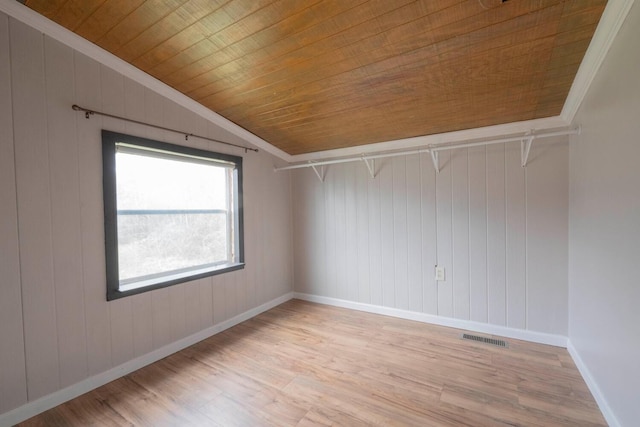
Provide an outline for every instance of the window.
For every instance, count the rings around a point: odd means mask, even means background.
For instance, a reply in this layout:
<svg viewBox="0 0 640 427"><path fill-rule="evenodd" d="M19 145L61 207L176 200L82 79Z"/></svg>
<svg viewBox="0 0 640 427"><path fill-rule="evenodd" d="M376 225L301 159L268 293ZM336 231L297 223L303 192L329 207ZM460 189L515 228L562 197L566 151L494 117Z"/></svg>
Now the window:
<svg viewBox="0 0 640 427"><path fill-rule="evenodd" d="M107 286L107 299L111 300L203 277L243 268L242 189L242 158L130 136L103 130L103 174Z"/></svg>

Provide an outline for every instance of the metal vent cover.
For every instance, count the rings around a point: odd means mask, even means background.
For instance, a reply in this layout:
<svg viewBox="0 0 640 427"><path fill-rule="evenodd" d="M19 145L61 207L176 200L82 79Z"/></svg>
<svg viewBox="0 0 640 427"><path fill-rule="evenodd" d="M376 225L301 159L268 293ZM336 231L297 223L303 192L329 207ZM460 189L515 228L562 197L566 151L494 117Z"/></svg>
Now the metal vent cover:
<svg viewBox="0 0 640 427"><path fill-rule="evenodd" d="M505 348L508 348L508 344L506 341L498 339L484 337L465 333L462 334L462 339L470 340L483 343L492 345Z"/></svg>

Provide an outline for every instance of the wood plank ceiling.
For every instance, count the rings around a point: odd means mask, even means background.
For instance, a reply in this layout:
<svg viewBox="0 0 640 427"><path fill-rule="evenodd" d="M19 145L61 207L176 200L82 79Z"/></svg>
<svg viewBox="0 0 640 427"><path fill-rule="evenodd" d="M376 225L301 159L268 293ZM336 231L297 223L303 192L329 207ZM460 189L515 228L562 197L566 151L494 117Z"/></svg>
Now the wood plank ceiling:
<svg viewBox="0 0 640 427"><path fill-rule="evenodd" d="M558 115L607 1L603 0L188 0L28 0L25 5L107 50L292 155Z"/></svg>

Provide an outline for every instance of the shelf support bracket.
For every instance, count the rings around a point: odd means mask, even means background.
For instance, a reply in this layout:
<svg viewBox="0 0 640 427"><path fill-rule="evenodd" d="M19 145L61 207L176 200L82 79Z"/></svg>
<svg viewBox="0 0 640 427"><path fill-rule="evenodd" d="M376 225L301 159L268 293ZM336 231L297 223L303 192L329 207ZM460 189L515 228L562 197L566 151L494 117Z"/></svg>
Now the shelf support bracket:
<svg viewBox="0 0 640 427"><path fill-rule="evenodd" d="M312 168L316 175L320 181L320 182L324 182L324 180L325 172L324 174L325 169L324 165L318 166L311 164L311 161L310 163Z"/></svg>
<svg viewBox="0 0 640 427"><path fill-rule="evenodd" d="M527 165L529 155L532 143L534 139L534 135L531 135L531 131L530 130L525 138L521 140L521 163L522 167L526 167Z"/></svg>
<svg viewBox="0 0 640 427"><path fill-rule="evenodd" d="M440 172L439 167L439 159L438 152L432 149L429 150L431 157L436 173L438 173Z"/></svg>
<svg viewBox="0 0 640 427"><path fill-rule="evenodd" d="M374 179L376 174L375 167L375 159L368 159L364 157L362 159L365 163L368 170L371 178Z"/></svg>

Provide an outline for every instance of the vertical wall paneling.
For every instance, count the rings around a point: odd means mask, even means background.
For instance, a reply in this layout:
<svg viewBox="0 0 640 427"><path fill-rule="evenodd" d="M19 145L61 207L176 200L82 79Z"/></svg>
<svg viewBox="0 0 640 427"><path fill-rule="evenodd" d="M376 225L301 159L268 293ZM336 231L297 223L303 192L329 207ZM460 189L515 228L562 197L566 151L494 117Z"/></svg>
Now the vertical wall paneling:
<svg viewBox="0 0 640 427"><path fill-rule="evenodd" d="M358 301L358 258L357 223L356 200L356 180L355 175L359 172L358 168L348 166L345 170L345 212L346 216L345 221L346 230L345 234L346 240L346 267L347 271L346 278L346 296L348 300L354 301Z"/></svg>
<svg viewBox="0 0 640 427"><path fill-rule="evenodd" d="M338 296L352 301L515 328L558 334L566 334L566 296L567 290L566 265L568 160L562 138L555 141L536 141L528 169L521 168L519 144L503 144L441 152L440 173L436 174L428 154L388 158L377 162L376 179L371 179L364 165L358 162L330 166L325 183L319 182L311 170L294 171L295 190L292 194L296 227L295 240L297 259L304 259L304 265L296 265L295 278L297 291L335 298L334 283L347 283L348 293ZM325 273L324 260L313 255L321 249L327 257L346 256L347 266ZM445 281L435 282L434 267L437 263L445 268ZM353 294L349 287L355 276L358 281L358 294ZM526 321L527 310L534 312L529 326ZM546 263L552 267L547 278Z"/></svg>
<svg viewBox="0 0 640 427"><path fill-rule="evenodd" d="M369 219L368 230L369 264L369 276L370 280L369 284L370 302L377 305L383 305L383 301L382 264L382 249L381 218L380 197L381 173L384 166L384 162L377 162L378 172L376 178L368 182L367 194L368 204L368 215Z"/></svg>
<svg viewBox="0 0 640 427"><path fill-rule="evenodd" d="M238 312L237 305L236 282L237 277L236 272L230 272L232 273L223 275L225 282L225 293L226 307L225 320L234 317Z"/></svg>
<svg viewBox="0 0 640 427"><path fill-rule="evenodd" d="M469 265L470 320L481 322L488 322L487 292L487 201L486 164L487 160L485 147L474 147L468 149L469 175Z"/></svg>
<svg viewBox="0 0 640 427"><path fill-rule="evenodd" d="M406 156L406 175L407 229L407 270L408 308L409 310L421 312L423 308L422 267L422 249L421 238L422 234L421 213L421 195L420 156Z"/></svg>
<svg viewBox="0 0 640 427"><path fill-rule="evenodd" d="M371 282L370 275L369 232L368 186L371 179L364 164L360 168L356 168L355 172L356 186L355 190L356 210L356 222L357 226L356 231L357 264L357 301L364 303L371 303L370 286Z"/></svg>
<svg viewBox="0 0 640 427"><path fill-rule="evenodd" d="M253 165L245 175L249 174L254 185L247 187L245 183L245 196L243 199L248 206L253 206L253 209L247 210L252 219L253 232L255 241L265 241L265 236L263 222L263 217L265 214L260 196L265 190L263 181L257 178L259 175L259 159L248 157L247 160ZM252 271L255 283L255 291L254 296L256 304L260 304L264 300L263 293L263 287L259 284L264 273L264 264L265 254L259 250L255 250L251 245L247 245L246 254L254 254L247 260ZM214 316L216 315L215 311L219 307L215 304L214 309Z"/></svg>
<svg viewBox="0 0 640 427"><path fill-rule="evenodd" d="M385 159L383 163L379 174L380 184L380 213L381 235L381 241L382 289L382 306L395 307L395 291L394 240L393 195L393 159Z"/></svg>
<svg viewBox="0 0 640 427"><path fill-rule="evenodd" d="M111 329L111 342L112 364L117 365L131 359L134 353L133 332L133 312L130 298L123 298L109 302ZM125 77L106 66L101 66L102 111L119 116L125 116ZM132 129L126 122L116 119L105 117L103 123L105 129L118 132L125 132L129 129L140 132L137 126Z"/></svg>
<svg viewBox="0 0 640 427"><path fill-rule="evenodd" d="M324 170L325 176L325 180L323 184L323 188L325 197L325 240L326 278L327 290L328 296L337 297L337 279L336 264L337 260L336 253L337 250L336 245L337 238L336 233L336 208L334 188L335 178L335 168L329 167Z"/></svg>
<svg viewBox="0 0 640 427"><path fill-rule="evenodd" d="M316 242L315 249L316 250L310 253L313 276L308 283L312 284L314 291L322 289L322 286L328 281L327 242L326 236L327 232L327 226L324 191L324 184L318 180L313 172L309 170L306 175L306 183L310 182L312 187L313 201L312 208L316 226L311 235L312 241ZM306 253L311 250L308 245L304 249ZM300 208L296 204L292 204L296 210ZM303 187L302 191L306 191Z"/></svg>
<svg viewBox="0 0 640 427"><path fill-rule="evenodd" d="M454 317L461 319L470 320L469 253L469 197L468 158L467 149L451 151L452 175L452 238L453 252L451 278L453 291L454 304L453 309Z"/></svg>
<svg viewBox="0 0 640 427"><path fill-rule="evenodd" d="M10 56L9 21L7 16L0 14L0 130L0 172L0 254L0 275L2 282L0 289L0 338L2 342L0 349L0 413L7 411L25 403L27 399L21 289L16 185L14 158L14 145Z"/></svg>
<svg viewBox="0 0 640 427"><path fill-rule="evenodd" d="M87 362L90 376L111 368L111 325L109 319L109 307L106 303L105 269L102 185L102 169L100 131L102 127L102 117L96 115L87 120L81 116L76 120L78 144L80 199L81 209L82 257L84 298L87 340ZM74 52L76 99L77 104L97 109L101 107L101 68L99 64L83 55Z"/></svg>
<svg viewBox="0 0 640 427"><path fill-rule="evenodd" d="M214 324L220 323L226 319L225 287L224 275L217 275L212 277L213 293L213 318Z"/></svg>
<svg viewBox="0 0 640 427"><path fill-rule="evenodd" d="M246 280L245 278L246 274L246 270L243 269L236 272L236 297L237 313L239 314L244 312L249 308L246 303Z"/></svg>
<svg viewBox="0 0 640 427"><path fill-rule="evenodd" d="M257 303L257 290L260 286L261 281L260 277L256 276L257 268L256 258L259 251L259 244L251 244L248 232L256 233L256 217L258 213L255 204L256 193L255 185L248 185L248 183L255 182L254 174L255 170L251 163L254 156L244 156L243 161L243 215L245 235L244 248L245 267L246 295L246 302L249 307L254 307ZM252 239L256 239L255 235Z"/></svg>
<svg viewBox="0 0 640 427"><path fill-rule="evenodd" d="M640 288L638 280L640 229L640 177L638 136L640 132L640 82L638 78L640 27L640 2L634 2L589 89L575 119L582 127L582 134L571 136L570 151L569 268L569 333L574 357L578 356L580 368L589 372L588 382L604 415L611 426L635 426L640 418L639 394L640 372L638 361L640 357ZM534 185L541 184L539 176L528 170L528 180ZM530 274L530 293L536 292L535 274ZM530 194L528 206L538 201L542 194ZM540 219L533 217L530 225L538 228ZM533 250L534 241L529 241L529 249ZM533 324L540 322L534 315ZM537 301L539 295L531 295Z"/></svg>
<svg viewBox="0 0 640 427"><path fill-rule="evenodd" d="M23 310L28 394L30 400L41 397L59 388L60 377L56 325L55 289L53 270L50 171L48 139L47 134L43 36L33 31L20 22L10 20L11 64L16 170Z"/></svg>
<svg viewBox="0 0 640 427"><path fill-rule="evenodd" d="M170 340L174 341L186 335L186 331L185 288L188 284L183 283L178 285L169 287L168 289L169 293L170 311Z"/></svg>
<svg viewBox="0 0 640 427"><path fill-rule="evenodd" d="M308 180L309 174L299 173L293 183L294 198L300 201L295 208L298 213L294 216L293 233L301 237L296 242L293 254L295 275L300 278L297 285L301 292L312 293L313 285L311 282L315 272L311 271L312 267L310 252L299 246L301 241L313 241L314 236L310 235L316 228L314 187L308 191L304 191L305 187L313 187L301 181ZM299 211L304 209L304 213Z"/></svg>
<svg viewBox="0 0 640 427"><path fill-rule="evenodd" d="M335 261L336 265L336 284L337 288L336 297L342 299L348 299L348 290L347 275L348 269L352 267L347 262L347 238L346 209L347 204L346 200L345 177L345 169L344 165L337 165L333 168L333 173L331 179L334 184L335 222L335 237L336 245L335 249L336 257Z"/></svg>
<svg viewBox="0 0 640 427"><path fill-rule="evenodd" d="M489 323L500 325L506 325L506 301L507 301L505 276L506 270L506 249L505 238L506 230L505 215L506 211L505 198L505 144L497 144L487 147L487 215L487 275L488 297L488 317Z"/></svg>
<svg viewBox="0 0 640 427"><path fill-rule="evenodd" d="M445 267L445 281L438 282L437 298L438 302L438 306L437 314L448 317L453 317L453 288L452 284L454 275L453 273L452 254L453 250L452 243L452 174L451 151L445 151L440 153L440 171L436 177L436 219L437 235L436 239L437 261L437 265ZM431 268L431 274L435 273L433 268Z"/></svg>
<svg viewBox="0 0 640 427"><path fill-rule="evenodd" d="M525 176L525 169L521 165L521 152L518 144L511 144L506 146L506 224L506 275L507 297L507 326L526 330L526 250L525 246L526 226L525 195L526 191Z"/></svg>
<svg viewBox="0 0 640 427"><path fill-rule="evenodd" d="M266 253L266 264L264 264L267 274L272 282L272 286L267 288L266 298L263 302L270 300L292 290L292 257L290 256L292 244L291 196L290 173L280 174L273 171L275 160L270 154L259 157L261 175L268 186L266 192L260 195L265 206L263 219L265 224L266 242L251 240L252 244L269 244L273 250L259 250ZM265 197L266 193L272 196ZM282 232L285 227L287 232Z"/></svg>
<svg viewBox="0 0 640 427"><path fill-rule="evenodd" d="M211 276L198 281L198 295L200 308L199 313L199 326L198 330L203 329L209 326L213 325L213 289Z"/></svg>
<svg viewBox="0 0 640 427"><path fill-rule="evenodd" d="M250 229L254 234L257 232L256 221L257 212L255 204L255 185L247 185L247 183L255 181L255 169L253 166L253 160L254 156L245 156L243 159L243 215L245 234L244 256L246 273L245 276L247 284L247 305L254 307L257 303L257 291L260 281L256 275L257 271L257 267L256 262L258 245L249 245L250 240L247 233ZM208 136L216 135L213 127L208 127ZM211 278L211 288L212 298L214 293L213 282L213 278ZM216 306L212 305L211 309L212 313ZM258 237L254 235L254 240Z"/></svg>
<svg viewBox="0 0 640 427"><path fill-rule="evenodd" d="M77 382L87 375L87 354L84 303L84 290L82 282L82 240L81 231L77 226L81 221L79 184L78 143L75 132L77 115L70 107L75 101L73 50L45 36L45 61L47 116L47 131L49 146L52 224L52 236L53 252L56 314L60 363L60 386L64 387Z"/></svg>
<svg viewBox="0 0 640 427"><path fill-rule="evenodd" d="M394 307L407 310L409 306L408 271L408 239L407 212L408 208L407 201L406 162L405 156L392 158L393 183L392 187L393 191L392 195L393 201L393 225L394 285L395 293L394 298L395 302Z"/></svg>
<svg viewBox="0 0 640 427"><path fill-rule="evenodd" d="M563 308L568 306L568 289L566 285L568 274L568 173L566 165L568 161L568 144L557 140L537 141L531 151L530 161L527 167L527 236L528 278L527 283L528 327L535 330L567 334L567 310Z"/></svg>
<svg viewBox="0 0 640 427"><path fill-rule="evenodd" d="M429 154L420 155L421 184L421 213L422 275L422 281L423 299L422 304L424 312L435 315L438 313L438 285L434 277L435 273L434 268L437 262L437 242L436 199L436 174Z"/></svg>

